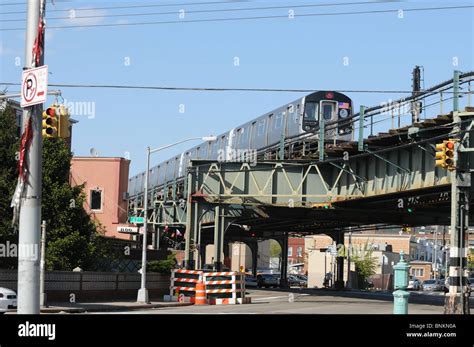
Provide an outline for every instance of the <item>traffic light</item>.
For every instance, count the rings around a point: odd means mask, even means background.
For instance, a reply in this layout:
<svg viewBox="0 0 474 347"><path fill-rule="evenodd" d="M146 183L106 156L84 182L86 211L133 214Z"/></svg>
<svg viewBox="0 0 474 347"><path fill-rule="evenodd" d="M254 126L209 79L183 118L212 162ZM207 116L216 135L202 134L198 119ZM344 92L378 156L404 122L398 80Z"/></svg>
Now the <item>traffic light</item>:
<svg viewBox="0 0 474 347"><path fill-rule="evenodd" d="M53 105L44 111L42 115L42 133L43 137L49 138L53 138L58 136L58 120L57 116L56 109Z"/></svg>
<svg viewBox="0 0 474 347"><path fill-rule="evenodd" d="M443 143L436 144L436 151L435 160L436 158L435 166L450 170L454 170L455 168L454 156L455 140L444 140Z"/></svg>
<svg viewBox="0 0 474 347"><path fill-rule="evenodd" d="M69 132L70 126L70 115L68 110L64 105L60 105L57 109L59 114L59 126L58 128L59 132L58 136L64 139L71 137L70 136L70 130Z"/></svg>
<svg viewBox="0 0 474 347"><path fill-rule="evenodd" d="M313 208L320 209L330 209L332 208L332 204L330 202L328 203L314 203L310 206Z"/></svg>

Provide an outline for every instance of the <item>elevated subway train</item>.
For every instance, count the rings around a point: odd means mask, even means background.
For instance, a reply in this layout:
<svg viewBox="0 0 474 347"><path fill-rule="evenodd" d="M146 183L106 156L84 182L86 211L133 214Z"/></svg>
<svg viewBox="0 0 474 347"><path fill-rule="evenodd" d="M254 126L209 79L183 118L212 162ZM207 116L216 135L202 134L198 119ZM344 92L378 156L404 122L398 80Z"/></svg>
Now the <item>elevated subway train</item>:
<svg viewBox="0 0 474 347"><path fill-rule="evenodd" d="M251 152L260 153L277 147L282 138L298 138L298 136L317 139L320 117L326 122L338 122L336 126L330 126L325 132L325 139L332 141L350 141L352 136L352 126L350 120L343 121L352 115L353 106L350 98L341 93L329 91L318 91L276 109L218 136L216 141L203 143L196 146L150 169L149 178L149 186L151 190L185 176L190 159L229 160L234 159L237 152L243 152L247 154ZM133 197L142 194L144 189L144 172L129 178L129 196Z"/></svg>

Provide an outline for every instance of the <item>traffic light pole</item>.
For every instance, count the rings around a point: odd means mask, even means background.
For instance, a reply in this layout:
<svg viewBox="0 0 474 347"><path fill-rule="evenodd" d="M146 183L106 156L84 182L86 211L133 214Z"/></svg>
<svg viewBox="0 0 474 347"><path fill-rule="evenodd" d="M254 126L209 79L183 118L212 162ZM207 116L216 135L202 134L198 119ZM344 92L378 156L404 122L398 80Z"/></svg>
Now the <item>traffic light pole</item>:
<svg viewBox="0 0 474 347"><path fill-rule="evenodd" d="M19 233L18 250L36 250L36 252L18 252L18 314L39 314L40 310L40 261L38 256L39 252L41 221L42 162L42 104L23 109L23 124L26 125L31 117L32 133L32 140L25 157L28 169L28 179L25 183L24 194L20 202L21 206L19 218ZM33 47L37 35L40 17L41 0L28 0L27 5L27 24L25 42L25 69L36 67L33 61ZM39 66L43 65L43 54L41 53Z"/></svg>
<svg viewBox="0 0 474 347"><path fill-rule="evenodd" d="M459 114L457 100L454 101L452 138L457 139L454 143L454 147L455 170L452 171L451 205L450 253L449 262L449 295L446 295L444 311L447 314L469 314L469 298L467 284L467 240L466 240L469 223L469 206L471 185L470 180L471 175L469 161L469 131L466 130L468 126ZM457 72L456 70L454 79L455 81Z"/></svg>

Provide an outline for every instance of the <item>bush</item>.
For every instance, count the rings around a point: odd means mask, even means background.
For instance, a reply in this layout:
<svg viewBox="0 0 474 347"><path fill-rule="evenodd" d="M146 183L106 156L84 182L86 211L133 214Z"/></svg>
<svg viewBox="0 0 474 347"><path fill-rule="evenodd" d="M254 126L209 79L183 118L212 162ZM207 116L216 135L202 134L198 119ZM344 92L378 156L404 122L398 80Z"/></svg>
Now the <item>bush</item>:
<svg viewBox="0 0 474 347"><path fill-rule="evenodd" d="M155 272L163 274L170 274L172 269L176 268L177 262L175 256L175 254L169 254L165 260L151 261L147 263L147 271L150 272Z"/></svg>

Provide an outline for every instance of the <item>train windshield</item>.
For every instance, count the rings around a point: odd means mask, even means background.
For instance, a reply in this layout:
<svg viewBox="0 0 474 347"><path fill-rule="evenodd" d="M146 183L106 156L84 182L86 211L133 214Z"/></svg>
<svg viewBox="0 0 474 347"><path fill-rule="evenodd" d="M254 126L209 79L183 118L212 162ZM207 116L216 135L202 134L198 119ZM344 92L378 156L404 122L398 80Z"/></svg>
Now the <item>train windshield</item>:
<svg viewBox="0 0 474 347"><path fill-rule="evenodd" d="M318 119L317 114L318 104L313 102L307 102L305 105L304 116L304 120L307 121L315 121Z"/></svg>
<svg viewBox="0 0 474 347"><path fill-rule="evenodd" d="M333 103L327 103L323 102L322 105L322 111L323 119L326 120L331 120L334 111L334 107Z"/></svg>

